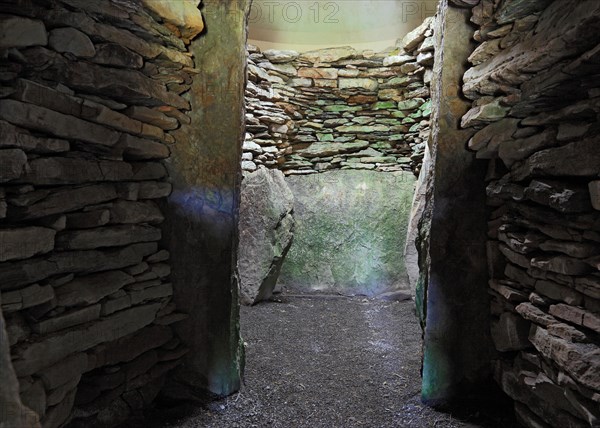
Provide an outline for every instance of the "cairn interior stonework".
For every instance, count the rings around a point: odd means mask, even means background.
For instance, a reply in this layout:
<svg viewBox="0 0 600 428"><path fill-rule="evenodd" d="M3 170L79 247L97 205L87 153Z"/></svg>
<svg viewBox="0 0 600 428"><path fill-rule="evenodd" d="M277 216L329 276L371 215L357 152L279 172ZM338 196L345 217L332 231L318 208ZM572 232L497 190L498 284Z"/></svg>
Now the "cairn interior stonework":
<svg viewBox="0 0 600 428"><path fill-rule="evenodd" d="M390 291L413 299L423 331L422 398L426 404L447 408L482 403L500 393L509 401L520 424L529 428L592 428L600 426L600 4L597 0L440 0L438 12L381 53L341 45L314 51L272 50L246 44L249 0L201 2L197 0L0 0L0 427L127 427L129 418L160 402L168 405L233 394L242 386L245 352L239 326L240 304L256 304L279 291L374 296Z"/></svg>
<svg viewBox="0 0 600 428"><path fill-rule="evenodd" d="M434 53L433 18L428 19L384 52L358 51L351 47L337 47L301 53L293 51L261 50L255 46L248 46L249 81L246 90L246 131L242 167L249 179L260 166L281 170L292 184L296 208L295 241L283 266L279 286L289 286L295 289L370 295L398 289L410 290L403 259L409 207L414 187L414 176L419 174L430 129L431 100L430 91ZM249 284L256 280L246 276L241 268L242 289L257 288ZM304 180L298 177L315 174L320 176ZM243 236L255 236L254 230L246 232ZM360 256L362 248L367 248L368 255ZM341 215L345 219L335 226ZM243 300L255 302L253 296ZM344 245L344 251L335 250Z"/></svg>
<svg viewBox="0 0 600 428"><path fill-rule="evenodd" d="M167 197L181 186L170 178L165 163L175 146L187 143L176 135L191 122L189 111L196 108L188 93L201 68L194 58L199 34L205 29L198 1L79 1L13 0L0 2L0 49L2 56L0 79L0 288L2 313L0 387L0 425L13 427L112 426L151 403L194 345L188 326L176 334L174 325L190 320L173 302L174 287L171 275L170 245L161 226L165 218ZM231 64L240 70L239 95L243 97L243 58ZM229 264L226 286L232 273L231 257L222 252ZM239 166L240 149L234 149L232 160ZM241 140L227 142L233 147L241 146ZM241 100L233 109L242 114ZM198 387L211 388L211 384L197 382ZM178 289L182 296L189 283Z"/></svg>
<svg viewBox="0 0 600 428"><path fill-rule="evenodd" d="M600 207L599 202L600 152L598 144L600 45L600 4L595 1L545 1L531 2L482 0L470 13L477 47L469 58L471 66L464 75L463 93L472 103L472 108L462 117L461 126L472 131L468 146L482 162L488 162L487 184L488 226L487 257L489 269L489 293L491 297L492 336L498 355L494 364L494 377L508 395L515 400L515 411L524 426L589 427L600 425Z"/></svg>

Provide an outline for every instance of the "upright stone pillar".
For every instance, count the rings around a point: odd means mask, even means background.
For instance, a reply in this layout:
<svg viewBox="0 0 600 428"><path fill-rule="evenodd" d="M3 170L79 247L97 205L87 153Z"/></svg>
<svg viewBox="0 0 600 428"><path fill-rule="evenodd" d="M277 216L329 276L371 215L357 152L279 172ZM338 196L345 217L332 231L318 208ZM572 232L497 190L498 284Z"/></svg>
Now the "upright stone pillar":
<svg viewBox="0 0 600 428"><path fill-rule="evenodd" d="M189 319L177 325L177 332L191 350L174 380L179 387L168 390L188 393L194 395L205 389L220 396L230 394L239 388L243 358L243 352L239 332L239 309L236 265L238 234L237 230L241 176L241 148L244 135L244 96L246 72L245 48L247 35L246 20L250 0L204 1L202 12L205 22L205 31L191 46L199 73L195 78L188 94L192 109L189 115L191 123L178 131L168 166L173 187L166 212L165 238L171 252L174 299L179 309L190 314Z"/></svg>
<svg viewBox="0 0 600 428"><path fill-rule="evenodd" d="M421 295L424 300L424 350L422 395L425 402L434 405L448 404L457 399L462 399L488 381L490 373L491 347L489 328L489 302L487 293L485 178L485 163L476 161L474 154L465 148L472 131L460 129L460 118L470 109L470 103L461 96L462 77L466 69L468 57L473 50L472 39L473 30L469 24L469 10L449 5L447 0L441 0L436 35L436 56L432 91L433 105L432 134L430 149L434 170L425 217L429 222L422 222L421 237L429 234L427 254L421 253Z"/></svg>

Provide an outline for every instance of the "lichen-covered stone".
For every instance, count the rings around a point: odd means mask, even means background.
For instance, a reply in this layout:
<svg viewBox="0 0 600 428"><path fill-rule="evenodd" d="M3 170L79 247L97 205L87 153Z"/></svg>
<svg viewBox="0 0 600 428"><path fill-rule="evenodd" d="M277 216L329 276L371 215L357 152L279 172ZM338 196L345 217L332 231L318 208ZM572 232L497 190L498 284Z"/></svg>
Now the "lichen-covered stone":
<svg viewBox="0 0 600 428"><path fill-rule="evenodd" d="M375 295L386 291L409 288L405 267L396 262L401 259L406 232L408 215L412 198L414 179L410 173L398 173L383 174L375 172L346 170L342 171L332 171L305 177L288 177L287 181L295 198L295 216L297 223L294 242L283 265L279 283L291 289L336 292L348 295L360 294Z"/></svg>

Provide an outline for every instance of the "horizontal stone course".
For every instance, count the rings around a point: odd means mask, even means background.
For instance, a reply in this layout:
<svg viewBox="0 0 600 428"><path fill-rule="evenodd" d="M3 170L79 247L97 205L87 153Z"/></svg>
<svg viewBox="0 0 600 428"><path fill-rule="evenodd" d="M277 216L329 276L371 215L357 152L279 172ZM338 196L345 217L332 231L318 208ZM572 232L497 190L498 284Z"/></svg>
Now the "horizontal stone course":
<svg viewBox="0 0 600 428"><path fill-rule="evenodd" d="M0 298L7 328L13 366L19 377L22 401L37 413L44 427L57 428L71 422L85 426L114 425L132 412L152 403L168 371L176 367L187 351L179 342L166 346L175 337L172 324L184 318L171 302L173 292L168 252L160 248L161 231L156 226L164 220L159 201L173 190L162 161L170 156L169 146L177 142L170 132L191 121L185 113L191 106L183 95L198 72L187 45L204 28L197 2L151 1L134 6L126 2L106 1L62 0L54 3L25 1L18 4L5 3L0 24L0 47L11 52L4 60L0 96L0 218L4 222L0 234ZM124 382L108 386L101 394L84 397L85 385L111 371L125 373ZM95 410L87 413L82 410L85 403Z"/></svg>
<svg viewBox="0 0 600 428"><path fill-rule="evenodd" d="M600 10L597 3L566 0L562 2L509 0L501 2L482 0L472 10L472 20L476 25L474 36L479 45L470 59L473 66L464 76L463 93L475 102L463 119L463 126L475 127L477 131L467 145L479 159L487 159L489 163L487 190L488 204L494 209L489 218L489 229L488 258L492 278L490 292L492 296L491 314L494 324L516 316L522 320L492 331L500 356L496 365L496 379L507 394L514 399L519 420L527 427L595 426L600 420L600 376L598 331L600 327L600 270L597 232L600 224L596 192L600 163L597 147L598 131L595 125L600 109L596 93L589 91L589 76L598 74L597 45L582 35L596 32L600 25ZM523 321L529 326L528 338L519 348L504 346L520 334ZM492 284L511 285L511 293Z"/></svg>
<svg viewBox="0 0 600 428"><path fill-rule="evenodd" d="M249 46L249 64L250 80L246 92L246 117L247 131L242 168L252 172L260 165L283 170L286 175L315 173L335 169L373 169L383 171L411 170L418 174L429 131L429 118L431 114L428 83L423 80L427 69L431 71L431 62L421 66L417 61L419 47L424 44L422 53L433 50L431 20L427 20L421 39L400 54L385 52L374 54L361 53L351 48L333 48L299 54L273 51L264 54L255 46ZM364 162L348 161L348 156L360 151L365 143L378 152ZM360 148L338 151L340 144L355 144ZM276 58L277 64L270 61L269 56ZM283 125L274 128L273 123Z"/></svg>

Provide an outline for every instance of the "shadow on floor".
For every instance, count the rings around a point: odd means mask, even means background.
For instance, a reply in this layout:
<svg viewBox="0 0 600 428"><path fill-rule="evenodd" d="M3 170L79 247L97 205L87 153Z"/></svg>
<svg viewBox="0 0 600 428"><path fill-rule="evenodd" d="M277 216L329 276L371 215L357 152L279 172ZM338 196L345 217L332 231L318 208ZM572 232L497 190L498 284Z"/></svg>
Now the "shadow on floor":
<svg viewBox="0 0 600 428"><path fill-rule="evenodd" d="M123 426L138 428L189 428L193 427L234 428L268 427L283 428L346 428L361 427L378 428L395 427L418 428L433 427L456 428L509 428L518 426L512 417L512 403L496 390L490 392L469 406L459 405L444 413L423 405L420 400L421 333L412 301L389 301L318 296L282 296L275 301L241 309L242 333L245 341L247 362L244 386L239 393L220 399L206 398L199 403L178 403L159 401L154 408Z"/></svg>

